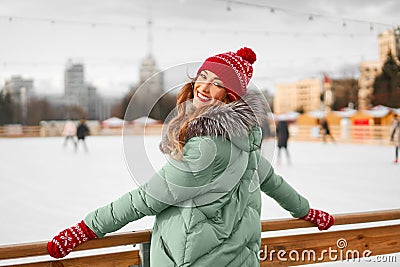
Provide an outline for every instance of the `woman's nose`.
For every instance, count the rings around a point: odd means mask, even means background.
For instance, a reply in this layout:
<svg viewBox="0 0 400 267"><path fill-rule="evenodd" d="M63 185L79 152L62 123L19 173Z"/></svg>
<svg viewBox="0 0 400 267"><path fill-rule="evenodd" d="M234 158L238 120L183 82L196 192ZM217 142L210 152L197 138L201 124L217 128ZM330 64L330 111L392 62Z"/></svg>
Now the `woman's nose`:
<svg viewBox="0 0 400 267"><path fill-rule="evenodd" d="M201 83L200 87L201 87L203 92L209 92L210 90L211 84L212 86L211 82L207 81L205 81Z"/></svg>

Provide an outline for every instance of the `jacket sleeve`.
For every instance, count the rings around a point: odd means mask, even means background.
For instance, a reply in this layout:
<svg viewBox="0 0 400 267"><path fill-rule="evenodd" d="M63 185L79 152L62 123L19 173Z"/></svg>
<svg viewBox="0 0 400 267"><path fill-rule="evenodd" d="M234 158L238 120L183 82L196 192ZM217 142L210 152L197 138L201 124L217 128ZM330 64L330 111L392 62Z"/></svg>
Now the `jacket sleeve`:
<svg viewBox="0 0 400 267"><path fill-rule="evenodd" d="M130 222L137 220L145 216L155 215L168 207L168 205L154 198L146 192L145 187L148 185L145 185L126 193L119 198L112 202L91 212L85 217L84 222L98 237L103 237L104 235L118 230Z"/></svg>
<svg viewBox="0 0 400 267"><path fill-rule="evenodd" d="M212 178L213 162L208 159L209 153L204 153L212 148L212 142L207 139L194 139L185 144L183 159L179 161L169 161L145 184L121 196L121 197L107 205L97 209L91 212L85 217L84 222L98 237L102 237L106 234L118 230L130 222L137 220L145 216L156 215L172 205L176 205L186 201L209 190L206 186Z"/></svg>
<svg viewBox="0 0 400 267"><path fill-rule="evenodd" d="M273 168L266 158L262 156L260 156L259 164L258 169L258 173L260 181L260 189L266 194L278 202L279 205L288 211L289 211L292 216L298 218L305 216L309 210L309 204L308 200L301 195L291 186L279 175L275 173Z"/></svg>

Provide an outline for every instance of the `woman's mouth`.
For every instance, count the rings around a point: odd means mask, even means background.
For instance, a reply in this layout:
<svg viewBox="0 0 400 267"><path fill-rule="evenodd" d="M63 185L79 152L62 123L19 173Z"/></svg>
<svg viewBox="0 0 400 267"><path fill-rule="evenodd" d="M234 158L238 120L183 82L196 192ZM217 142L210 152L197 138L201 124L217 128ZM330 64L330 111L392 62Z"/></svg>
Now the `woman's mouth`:
<svg viewBox="0 0 400 267"><path fill-rule="evenodd" d="M199 100L203 102L207 102L211 100L213 98L210 98L204 95L199 92L197 92L197 96Z"/></svg>

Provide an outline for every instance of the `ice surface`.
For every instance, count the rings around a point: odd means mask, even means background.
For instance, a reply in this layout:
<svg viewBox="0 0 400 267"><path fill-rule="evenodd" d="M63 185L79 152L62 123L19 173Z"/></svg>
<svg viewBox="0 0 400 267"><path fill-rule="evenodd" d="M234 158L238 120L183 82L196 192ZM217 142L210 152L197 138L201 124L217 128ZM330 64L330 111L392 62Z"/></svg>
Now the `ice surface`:
<svg viewBox="0 0 400 267"><path fill-rule="evenodd" d="M0 138L0 193L1 199L0 208L1 212L0 245L48 240L61 230L78 222L91 210L108 203L136 186L125 163L122 136L103 137L91 136L86 140L90 152L86 153L81 146L76 153L71 144L63 147L63 137L45 138L18 138L12 139ZM268 158L272 159L275 171L281 175L310 201L312 207L322 209L335 214L353 212L393 209L400 207L400 165L393 164L394 147L385 146L311 143L307 142L289 142L289 149L291 156L291 164L287 162L284 152L280 163L275 162L273 142L264 142L264 152ZM134 162L131 166L139 166L136 175L152 175L154 171L161 167L166 160L158 150L159 136L145 136L146 153L130 153L130 160ZM267 196L263 196L262 219L290 217L288 213ZM149 216L125 226L121 231L151 229L154 219ZM139 168L148 157L155 168L143 171ZM124 148L135 150L135 142L130 142L132 147ZM143 137L137 136L137 142L143 142ZM400 257L397 253L397 263L388 266L399 264Z"/></svg>

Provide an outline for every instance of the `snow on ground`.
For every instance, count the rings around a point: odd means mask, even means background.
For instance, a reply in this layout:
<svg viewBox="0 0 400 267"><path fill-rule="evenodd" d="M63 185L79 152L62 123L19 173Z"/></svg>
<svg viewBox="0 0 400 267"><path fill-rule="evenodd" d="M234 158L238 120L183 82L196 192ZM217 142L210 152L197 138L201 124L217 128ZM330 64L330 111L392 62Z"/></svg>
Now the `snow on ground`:
<svg viewBox="0 0 400 267"><path fill-rule="evenodd" d="M0 245L48 240L61 230L78 222L91 210L108 203L136 186L125 163L122 136L101 137L91 136L87 139L89 151L86 153L81 146L75 153L71 144L63 147L63 137L45 138L18 138L12 139L0 138L0 193L1 199L0 208L2 215L0 231ZM289 142L292 163L288 163L283 152L281 163L277 163L273 157L273 141L264 142L264 152L273 162L275 170L310 201L312 207L326 210L335 214L400 208L400 165L393 164L394 150L391 146L354 145L348 144L327 144L311 142ZM159 136L149 136L145 138L147 156L140 153L130 153L129 160L140 167L148 157L154 165L154 169L138 173L149 176L166 161L158 150ZM290 215L267 196L263 196L263 204L262 219L290 217ZM150 216L125 226L121 231L151 229L154 219ZM400 261L400 257L397 253L397 263L387 266L396 266ZM127 149L135 149L135 141ZM138 143L143 141L143 137L136 137ZM315 229L308 229L304 231L319 231Z"/></svg>

